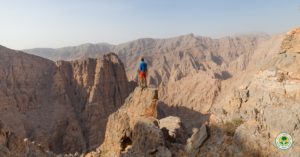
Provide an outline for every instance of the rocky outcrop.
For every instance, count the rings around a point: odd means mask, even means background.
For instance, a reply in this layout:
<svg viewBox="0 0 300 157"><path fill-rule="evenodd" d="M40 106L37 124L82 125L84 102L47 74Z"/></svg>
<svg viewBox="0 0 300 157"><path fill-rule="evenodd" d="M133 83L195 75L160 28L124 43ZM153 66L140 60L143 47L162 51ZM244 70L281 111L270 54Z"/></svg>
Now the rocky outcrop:
<svg viewBox="0 0 300 157"><path fill-rule="evenodd" d="M94 148L100 144L103 139L106 124L108 116L120 107L130 92L131 86L127 79L123 65L115 54L109 54L97 59L86 59L78 61L67 62L63 61L53 62L39 57L8 49L4 47L0 47L0 118L5 128L21 139L26 138L39 143L45 148L53 151L56 153L69 153L82 152Z"/></svg>
<svg viewBox="0 0 300 157"><path fill-rule="evenodd" d="M125 103L118 111L114 113L109 117L105 139L99 150L101 156L108 156L106 157L115 156L162 156L171 156L171 152L166 148L164 139L163 134L159 127L158 121L155 116L147 115L143 115L144 111L153 106L152 104L156 105L156 101L158 101L157 94L157 90L136 88L136 89L127 99Z"/></svg>
<svg viewBox="0 0 300 157"><path fill-rule="evenodd" d="M123 106L109 117L104 141L98 149L85 155L87 157L162 157L194 157L199 153L200 148L208 137L207 128L204 123L201 128L194 128L193 133L189 139L188 135L179 117L170 116L158 120L155 114L150 115L150 114L145 115L144 113L150 113L149 111L152 110L151 113L156 113L155 112L158 99L157 95L158 91L155 89L147 88L149 89L136 88L134 92L127 98Z"/></svg>
<svg viewBox="0 0 300 157"><path fill-rule="evenodd" d="M300 53L300 28L297 28L287 33L285 38L282 43L281 48L281 53Z"/></svg>

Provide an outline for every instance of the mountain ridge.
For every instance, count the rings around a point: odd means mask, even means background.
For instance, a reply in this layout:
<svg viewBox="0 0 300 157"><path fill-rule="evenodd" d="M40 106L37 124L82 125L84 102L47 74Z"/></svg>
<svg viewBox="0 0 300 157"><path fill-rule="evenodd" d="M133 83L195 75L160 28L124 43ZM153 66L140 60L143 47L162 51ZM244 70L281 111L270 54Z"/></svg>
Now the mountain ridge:
<svg viewBox="0 0 300 157"><path fill-rule="evenodd" d="M158 41L169 40L173 40L181 38L200 38L198 39L204 38L213 40L227 38L234 37L253 36L263 36L267 38L270 37L269 35L265 33L261 34L253 33L245 34L230 36L226 36L218 38L213 38L202 36L197 36L192 33L188 33L190 34L181 35L173 37L165 38L141 38L134 40L118 44L100 43L88 43L71 46L62 47L58 48L39 48L23 49L22 51L32 54L38 55L51 60L71 60L73 59L63 58L58 58L52 55L53 56L48 56L43 52L51 51L47 53L51 53L56 52L53 54L58 55L60 55L56 53L63 53L65 49L70 49L78 47L84 47L88 45L93 46L105 47L106 48L120 46L133 43L135 42L144 41ZM104 53L108 53L108 50L107 52Z"/></svg>

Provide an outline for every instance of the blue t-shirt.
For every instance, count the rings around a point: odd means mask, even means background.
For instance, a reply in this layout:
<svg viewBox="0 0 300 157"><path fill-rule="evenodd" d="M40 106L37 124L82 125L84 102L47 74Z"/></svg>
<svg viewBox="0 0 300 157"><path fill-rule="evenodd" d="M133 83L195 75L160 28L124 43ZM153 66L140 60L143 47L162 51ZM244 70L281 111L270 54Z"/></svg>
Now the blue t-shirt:
<svg viewBox="0 0 300 157"><path fill-rule="evenodd" d="M142 61L140 64L140 71L145 72L147 71L147 63L146 63Z"/></svg>

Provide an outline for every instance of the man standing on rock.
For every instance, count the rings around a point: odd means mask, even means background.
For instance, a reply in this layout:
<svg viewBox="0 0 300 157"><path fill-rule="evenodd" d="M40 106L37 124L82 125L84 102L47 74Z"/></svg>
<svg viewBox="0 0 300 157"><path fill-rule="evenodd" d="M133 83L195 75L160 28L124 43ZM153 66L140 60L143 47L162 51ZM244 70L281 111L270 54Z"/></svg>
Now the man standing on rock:
<svg viewBox="0 0 300 157"><path fill-rule="evenodd" d="M143 56L141 59L140 65L138 70L140 81L139 83L140 87L145 88L147 87L147 78L146 80L147 75L147 71L148 71L147 67L147 63L145 62Z"/></svg>

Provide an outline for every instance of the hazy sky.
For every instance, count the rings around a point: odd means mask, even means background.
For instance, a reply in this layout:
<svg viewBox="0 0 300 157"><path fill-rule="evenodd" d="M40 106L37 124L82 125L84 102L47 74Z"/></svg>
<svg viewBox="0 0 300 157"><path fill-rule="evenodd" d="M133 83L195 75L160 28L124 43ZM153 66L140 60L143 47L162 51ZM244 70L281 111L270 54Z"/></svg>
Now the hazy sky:
<svg viewBox="0 0 300 157"><path fill-rule="evenodd" d="M50 47L54 48L79 44L105 42L115 44L145 37L162 38L191 33L198 35L214 37L220 37L237 33L260 32L265 32L271 34L285 32L292 28L300 25L300 0L0 0L0 45L15 49L22 49L40 47Z"/></svg>

